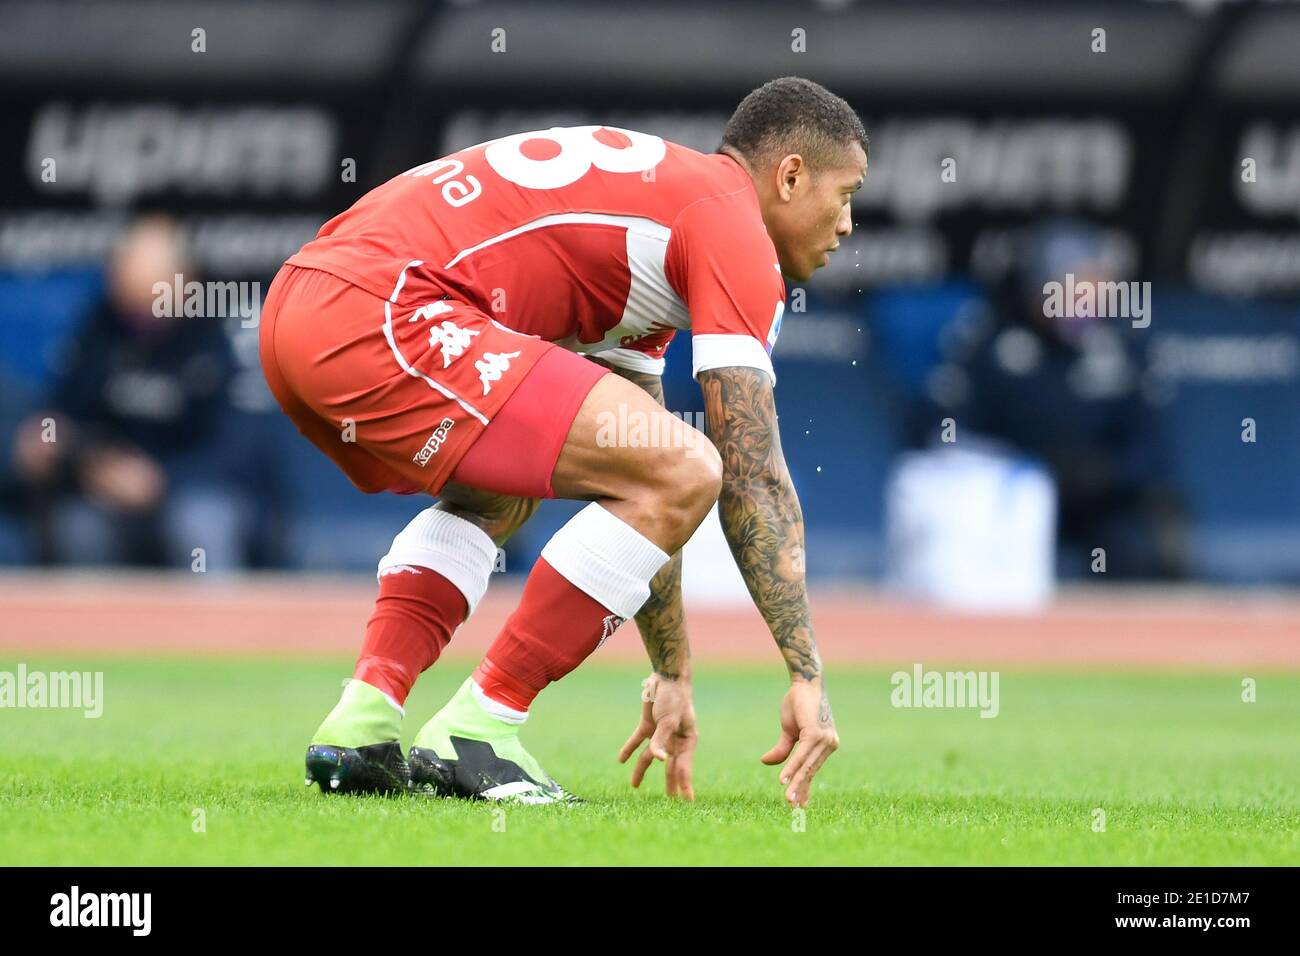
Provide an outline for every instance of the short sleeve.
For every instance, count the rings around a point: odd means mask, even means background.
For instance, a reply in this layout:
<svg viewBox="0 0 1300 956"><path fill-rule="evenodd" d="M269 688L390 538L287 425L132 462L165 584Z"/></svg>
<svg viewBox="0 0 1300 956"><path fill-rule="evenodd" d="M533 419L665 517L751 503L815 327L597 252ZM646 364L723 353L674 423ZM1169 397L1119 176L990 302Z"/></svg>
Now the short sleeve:
<svg viewBox="0 0 1300 956"><path fill-rule="evenodd" d="M709 369L733 366L760 368L776 383L770 355L779 334L785 303L785 288L774 248L764 226L751 187L742 190L702 200L685 209L674 224L665 263L667 277L685 303L691 319L694 377Z"/></svg>
<svg viewBox="0 0 1300 956"><path fill-rule="evenodd" d="M590 354L614 366L640 372L662 376L665 364L665 354L676 330L668 326L655 326L648 334L637 337L628 336L621 340L618 347Z"/></svg>

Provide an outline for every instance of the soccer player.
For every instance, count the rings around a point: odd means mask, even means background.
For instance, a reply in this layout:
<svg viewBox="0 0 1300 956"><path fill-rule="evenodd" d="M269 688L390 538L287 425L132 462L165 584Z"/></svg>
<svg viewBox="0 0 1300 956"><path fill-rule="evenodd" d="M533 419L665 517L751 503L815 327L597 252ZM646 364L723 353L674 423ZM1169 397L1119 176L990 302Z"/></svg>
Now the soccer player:
<svg viewBox="0 0 1300 956"><path fill-rule="evenodd" d="M722 526L751 594L783 655L792 682L780 705L780 738L761 760L780 765L788 802L806 806L812 777L838 744L804 589L802 516L778 436L771 357L785 307L784 277L805 282L851 230L850 199L865 177L868 143L861 121L845 101L811 81L787 76L746 95L726 126L719 151L708 156L645 133L597 125L513 134L416 167L371 190L288 261L268 291L260 330L262 365L273 394L298 427L365 492L426 493L439 499L400 531L378 566L379 593L353 677L307 749L307 781L338 792L418 792L537 803L574 800L520 744L518 733L538 692L576 668L627 619L635 617L653 667L639 725L618 756L624 762L647 740L631 775L636 787L655 758L666 762L667 793L692 799L691 764L697 736L680 590L681 548L717 500ZM483 596L500 545L549 497L591 501L546 543L515 610L471 676L416 736L407 761L398 742L405 697ZM694 375L704 391L707 438L664 409L660 376L667 347L678 330L691 331ZM609 440L617 420L666 438L653 443Z"/></svg>

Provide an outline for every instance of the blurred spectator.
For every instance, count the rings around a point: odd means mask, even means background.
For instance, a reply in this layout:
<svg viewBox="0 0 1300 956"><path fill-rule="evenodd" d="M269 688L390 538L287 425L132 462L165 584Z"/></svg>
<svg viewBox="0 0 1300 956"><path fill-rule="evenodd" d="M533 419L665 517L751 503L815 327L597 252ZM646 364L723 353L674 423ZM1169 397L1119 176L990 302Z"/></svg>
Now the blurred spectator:
<svg viewBox="0 0 1300 956"><path fill-rule="evenodd" d="M1143 361L1128 332L1129 318L1081 314L1051 318L1045 306L1044 285L1072 274L1076 285L1120 280L1097 229L1077 222L1052 221L1027 231L1014 268L991 294L989 312L964 331L934 375L930 392L940 417L953 416L960 434L980 436L1001 444L1010 453L1032 456L1046 465L1057 486L1060 571L1065 578L1089 575L1095 548L1105 548L1106 578L1174 579L1185 576L1185 510L1170 484L1159 424L1140 390ZM932 432L935 408L924 413Z"/></svg>
<svg viewBox="0 0 1300 956"><path fill-rule="evenodd" d="M27 418L15 431L12 467L26 506L37 556L44 563L71 564L126 563L190 568L200 547L205 571L229 568L240 563L246 503L225 479L218 437L232 365L227 340L217 318L184 317L180 308L163 308L154 284L166 283L169 296L178 275L193 280L175 223L162 216L137 221L116 251L108 268L107 294L71 344L46 409Z"/></svg>

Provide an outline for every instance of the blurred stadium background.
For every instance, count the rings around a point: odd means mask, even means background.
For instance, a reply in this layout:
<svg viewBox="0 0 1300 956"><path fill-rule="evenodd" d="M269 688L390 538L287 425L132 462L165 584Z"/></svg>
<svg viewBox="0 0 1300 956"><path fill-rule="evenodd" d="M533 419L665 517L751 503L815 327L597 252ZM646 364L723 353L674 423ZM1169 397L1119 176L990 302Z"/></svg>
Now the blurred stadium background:
<svg viewBox="0 0 1300 956"><path fill-rule="evenodd" d="M359 585L417 505L402 496L362 496L279 414L258 371L255 324L234 315L132 324L120 285L133 270L267 285L283 260L368 188L424 160L512 131L597 122L645 130L710 151L731 108L751 87L791 72L823 82L858 107L873 141L869 176L853 207L857 229L827 270L798 290L775 353L784 444L807 516L809 574L820 587L890 588L961 607L1041 605L1056 583L1179 582L1277 587L1300 583L1300 9L1287 3L643 3L630 10L589 3L246 2L17 0L3 4L0 68L0 563L9 569L142 565L190 571L192 547L205 548L207 576L238 570L355 573ZM1067 324L1044 321L1033 290L1064 273L1153 284L1149 327L1114 318ZM506 574L520 576L572 508L553 502L507 547ZM684 337L671 349L666 380L672 410L701 411ZM41 453L37 425L49 413L76 439L56 461ZM706 556L690 586L718 598L734 592ZM956 421L959 441L944 447L944 418Z"/></svg>
<svg viewBox="0 0 1300 956"><path fill-rule="evenodd" d="M104 719L52 708L0 710L0 864L413 862L1291 864L1299 857L1300 555L1300 4L1236 2L863 2L421 3L410 0L0 0L0 672L74 669L106 678ZM513 816L508 842L473 807L327 802L298 785L302 745L338 692L373 606L375 562L423 502L357 492L275 407L257 365L257 323L229 306L169 320L153 317L153 281L230 282L262 294L285 258L370 187L421 162L502 134L563 124L608 123L714 150L727 115L751 87L786 73L817 79L856 105L872 139L869 175L853 206L856 230L827 269L791 295L775 357L784 448L804 505L813 615L844 746L819 777L815 826L792 834L772 770L755 759L772 742L784 673L715 529L687 546L686 586L701 732L697 807L664 802L659 778L633 792L614 757L637 712L645 656L630 626L542 699L526 738L565 784L595 799L580 823ZM446 699L510 613L535 554L575 507L550 501L505 549L505 572L409 701L412 729ZM951 663L1003 671L1000 719L897 707L889 672ZM1065 277L1152 284L1148 317L1047 318L1041 288ZM669 408L702 412L685 335L668 355ZM211 810L211 833L190 832L192 812Z"/></svg>

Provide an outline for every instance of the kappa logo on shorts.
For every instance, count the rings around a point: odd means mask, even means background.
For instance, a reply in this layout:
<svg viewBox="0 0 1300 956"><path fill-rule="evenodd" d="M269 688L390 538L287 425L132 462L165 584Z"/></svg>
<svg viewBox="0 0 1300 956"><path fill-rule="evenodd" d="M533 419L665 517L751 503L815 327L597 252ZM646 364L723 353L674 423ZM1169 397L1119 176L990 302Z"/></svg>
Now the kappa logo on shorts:
<svg viewBox="0 0 1300 956"><path fill-rule="evenodd" d="M408 322L415 322L420 319L429 320L440 314L448 312L454 311L453 307L444 301L437 301L428 304L417 310L408 320Z"/></svg>
<svg viewBox="0 0 1300 956"><path fill-rule="evenodd" d="M477 330L462 329L450 320L444 320L441 325L432 327L430 331L429 342L431 348L440 348L444 364L444 369L448 367L454 359L461 357L470 345L472 338L481 334Z"/></svg>
<svg viewBox="0 0 1300 956"><path fill-rule="evenodd" d="M443 360L443 369L448 368L453 361L462 356L471 344L473 338L479 335L480 331L461 328L451 320L445 319L440 323L434 323L429 329L429 347L440 349ZM425 305L414 312L407 322L415 322L421 319L429 321L442 314L454 311L453 306L440 300Z"/></svg>
<svg viewBox="0 0 1300 956"><path fill-rule="evenodd" d="M420 450L412 460L421 468L425 467L429 461L439 450L455 422L449 418L444 418Z"/></svg>
<svg viewBox="0 0 1300 956"><path fill-rule="evenodd" d="M487 395L491 390L491 383L500 380L503 373L509 370L509 360L517 357L522 353L519 351L505 353L496 353L488 352L484 353L484 358L475 362L475 367L480 373L480 379L483 385L483 394Z"/></svg>

